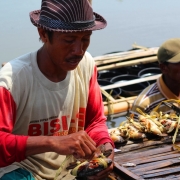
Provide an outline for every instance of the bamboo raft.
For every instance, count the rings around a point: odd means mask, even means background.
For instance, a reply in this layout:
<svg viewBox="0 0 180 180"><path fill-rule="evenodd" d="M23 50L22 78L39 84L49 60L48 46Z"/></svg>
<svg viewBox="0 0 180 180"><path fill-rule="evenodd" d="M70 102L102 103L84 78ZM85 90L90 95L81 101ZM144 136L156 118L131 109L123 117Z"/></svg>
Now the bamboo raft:
<svg viewBox="0 0 180 180"><path fill-rule="evenodd" d="M158 47L148 48L140 46L134 44L132 50L124 52L118 52L114 53L106 54L102 56L98 56L94 57L98 72L99 72L103 70L110 70L125 67L130 67L136 65L148 64L150 63L157 62L157 55ZM120 82L115 84L104 86L101 87L102 94L104 94L107 98L107 99L104 103L104 113L107 117L107 115L118 114L125 114L131 108L136 96L130 97L124 97L120 96L119 98L115 99L108 94L109 93L103 92L105 91L119 87L122 87L148 81L155 80L161 75L159 74L157 75L131 80L124 82Z"/></svg>

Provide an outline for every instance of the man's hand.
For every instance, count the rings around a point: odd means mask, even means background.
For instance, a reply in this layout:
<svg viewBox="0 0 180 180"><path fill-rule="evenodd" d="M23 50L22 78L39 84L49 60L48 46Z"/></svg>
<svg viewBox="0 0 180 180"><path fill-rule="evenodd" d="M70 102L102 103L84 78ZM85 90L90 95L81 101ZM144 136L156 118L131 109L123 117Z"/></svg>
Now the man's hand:
<svg viewBox="0 0 180 180"><path fill-rule="evenodd" d="M72 154L76 159L84 158L82 159L91 159L93 155L96 150L96 144L88 135L85 131L79 131L79 132L71 134L66 136L54 137L54 151L60 154L64 155L68 155Z"/></svg>
<svg viewBox="0 0 180 180"><path fill-rule="evenodd" d="M93 155L97 148L96 149L96 144L88 135L85 131L80 131L69 135L63 136L32 136L28 137L26 151L26 156L28 156L40 153L49 152L55 152L61 155L75 155L73 156L77 159L83 158L81 159L92 159Z"/></svg>
<svg viewBox="0 0 180 180"><path fill-rule="evenodd" d="M110 143L106 143L105 146L105 150L112 149L112 152L109 157L106 158L112 159L112 164L104 170L93 176L89 176L88 179L89 180L103 180L107 178L108 176L113 170L114 162L113 164L114 158L114 151L112 145Z"/></svg>

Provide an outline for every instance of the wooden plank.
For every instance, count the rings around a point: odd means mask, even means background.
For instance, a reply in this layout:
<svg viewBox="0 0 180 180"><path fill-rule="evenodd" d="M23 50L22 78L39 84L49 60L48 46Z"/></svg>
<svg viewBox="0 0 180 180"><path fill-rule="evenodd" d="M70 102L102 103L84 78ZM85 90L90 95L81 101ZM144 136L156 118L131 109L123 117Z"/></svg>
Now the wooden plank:
<svg viewBox="0 0 180 180"><path fill-rule="evenodd" d="M157 173L160 172L168 170L172 168L178 167L180 166L171 166L173 167L168 167L160 169L153 170L145 172L144 171L144 175L149 174Z"/></svg>
<svg viewBox="0 0 180 180"><path fill-rule="evenodd" d="M171 180L179 180L180 179L180 175L173 175L172 177L171 175ZM168 180L168 179L167 178L167 180Z"/></svg>
<svg viewBox="0 0 180 180"><path fill-rule="evenodd" d="M162 170L161 172L149 174L146 174L141 177L145 178L151 178L161 176L172 174L179 172L180 172L180 167L172 167L174 168L165 169L167 170Z"/></svg>
<svg viewBox="0 0 180 180"><path fill-rule="evenodd" d="M135 158L149 157L149 156L165 152L169 152L172 151L172 145L168 145L165 147L159 148L146 151L137 153L130 152L126 154L127 153L123 154L119 154L119 156L115 155L115 161L118 162L127 162Z"/></svg>
<svg viewBox="0 0 180 180"><path fill-rule="evenodd" d="M164 142L162 141L147 141L145 142L137 144L139 143L135 144L133 144L126 146L121 147L120 150L121 148L121 152L125 152L135 150L144 148L152 146L164 144Z"/></svg>
<svg viewBox="0 0 180 180"><path fill-rule="evenodd" d="M125 168L119 165L118 163L114 162L114 170L118 172L119 176L121 173L121 175L126 177L127 178L129 179L127 180L141 180L142 178L132 172Z"/></svg>
<svg viewBox="0 0 180 180"><path fill-rule="evenodd" d="M158 157L150 157L152 156L148 157L145 157L132 160L131 159L131 163L133 163L137 165L148 163L159 161L173 158L177 158L180 157L180 154L173 152L173 154L167 155L163 154L165 155L160 154Z"/></svg>
<svg viewBox="0 0 180 180"><path fill-rule="evenodd" d="M170 159L156 162L145 164L137 166L135 167L137 168L130 170L133 172L138 175L143 175L144 173L145 172L150 170L154 170L160 168L162 168L173 165L178 164L180 163L180 159L174 158L172 159Z"/></svg>
<svg viewBox="0 0 180 180"><path fill-rule="evenodd" d="M163 177L157 178L153 178L152 180L179 180L180 179L179 176L174 175L170 175L170 176L165 177L161 178ZM149 178L146 180L150 180Z"/></svg>
<svg viewBox="0 0 180 180"><path fill-rule="evenodd" d="M179 153L178 151L168 151L170 152L161 153L153 155L147 156L149 157L146 156L141 158L143 161L143 159L154 158L159 158L159 157L171 155ZM135 158L135 160L136 160L136 159ZM132 161L133 161L133 160L132 159Z"/></svg>
<svg viewBox="0 0 180 180"><path fill-rule="evenodd" d="M131 141L131 144L129 145L128 143L124 145L123 143L122 146L119 142L119 144L116 144L116 148L121 150L121 153L125 153L130 151L139 150L139 151L143 148L154 146L156 146L160 147L160 145L167 144L172 144L172 136L169 136L165 137L157 137L157 139L155 140L151 139L153 140L147 140L147 138L144 142L144 139L140 142L141 141L137 142L133 141L134 143L133 145ZM178 145L177 141L178 143L180 140L180 135L177 135L176 140L176 145L177 143ZM132 153L131 151L130 154Z"/></svg>

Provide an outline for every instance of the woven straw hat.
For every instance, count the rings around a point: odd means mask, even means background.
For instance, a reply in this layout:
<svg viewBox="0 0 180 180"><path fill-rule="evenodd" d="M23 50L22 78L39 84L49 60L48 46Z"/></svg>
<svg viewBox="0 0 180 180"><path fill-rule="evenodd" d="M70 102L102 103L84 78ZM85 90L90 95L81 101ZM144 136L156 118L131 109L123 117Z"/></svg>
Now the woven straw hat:
<svg viewBox="0 0 180 180"><path fill-rule="evenodd" d="M50 31L69 32L86 31L90 31L102 29L106 27L107 23L105 19L101 16L93 11L91 6L88 0L42 0L41 9L30 12L30 18L33 25L37 26Z"/></svg>

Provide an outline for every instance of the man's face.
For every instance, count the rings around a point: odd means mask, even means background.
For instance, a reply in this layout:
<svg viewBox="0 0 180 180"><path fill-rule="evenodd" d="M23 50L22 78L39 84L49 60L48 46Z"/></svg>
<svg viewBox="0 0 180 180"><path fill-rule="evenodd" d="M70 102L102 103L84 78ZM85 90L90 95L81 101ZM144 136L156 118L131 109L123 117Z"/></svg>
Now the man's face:
<svg viewBox="0 0 180 180"><path fill-rule="evenodd" d="M165 76L167 76L169 80L173 83L177 84L177 85L179 84L180 86L180 63L169 63L166 65L162 65L160 66L163 74L165 74Z"/></svg>
<svg viewBox="0 0 180 180"><path fill-rule="evenodd" d="M70 33L54 32L53 35L51 43L48 39L48 41L44 43L44 47L45 47L48 54L48 61L50 61L56 69L61 70L66 72L75 69L83 57L84 54L89 45L90 41L90 37L92 33L91 31L86 31L88 32L74 32Z"/></svg>

